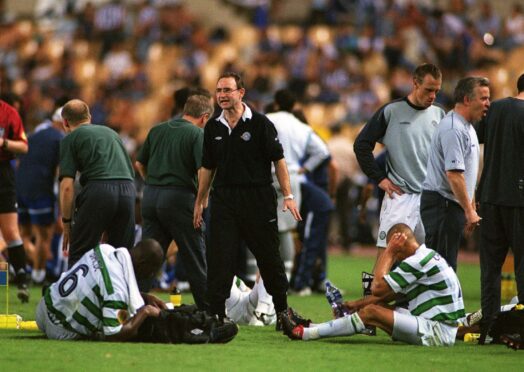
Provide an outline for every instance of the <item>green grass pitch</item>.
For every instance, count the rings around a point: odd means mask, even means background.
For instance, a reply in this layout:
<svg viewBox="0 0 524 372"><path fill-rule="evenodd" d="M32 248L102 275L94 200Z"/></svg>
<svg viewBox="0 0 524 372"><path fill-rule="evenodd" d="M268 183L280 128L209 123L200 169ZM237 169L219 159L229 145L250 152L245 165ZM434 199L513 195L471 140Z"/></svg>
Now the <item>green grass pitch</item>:
<svg viewBox="0 0 524 372"><path fill-rule="evenodd" d="M344 337L307 342L291 341L271 327L255 327L241 326L238 336L227 345L174 345L88 342L63 342L46 340L39 331L0 330L0 371L7 371L194 371L371 371L519 371L524 369L524 352L516 352L501 345L479 346L459 341L453 348L430 348L413 346L391 341L387 335L379 330L377 337L362 336ZM357 298L360 294L360 271L371 270L373 259L348 256L331 256L329 260L329 271L332 282L345 291L345 299ZM459 276L461 280L467 311L474 311L480 306L479 265L459 263ZM308 297L289 296L289 304L302 314L318 322L330 319L330 309L323 295L315 295ZM31 288L31 303L22 305L17 301L15 290L11 290L10 312L20 314L24 320L34 320L34 310L39 299L40 288ZM184 293L183 302L192 303L190 295Z"/></svg>

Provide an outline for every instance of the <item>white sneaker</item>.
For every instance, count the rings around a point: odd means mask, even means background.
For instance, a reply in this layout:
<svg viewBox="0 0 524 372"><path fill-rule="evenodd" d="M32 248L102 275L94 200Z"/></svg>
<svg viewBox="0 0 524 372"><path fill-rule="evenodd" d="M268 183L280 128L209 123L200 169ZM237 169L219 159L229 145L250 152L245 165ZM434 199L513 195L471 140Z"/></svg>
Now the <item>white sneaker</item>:
<svg viewBox="0 0 524 372"><path fill-rule="evenodd" d="M310 296L312 295L312 291L310 287L304 287L304 288L295 292L295 294L299 296L299 297L303 297Z"/></svg>

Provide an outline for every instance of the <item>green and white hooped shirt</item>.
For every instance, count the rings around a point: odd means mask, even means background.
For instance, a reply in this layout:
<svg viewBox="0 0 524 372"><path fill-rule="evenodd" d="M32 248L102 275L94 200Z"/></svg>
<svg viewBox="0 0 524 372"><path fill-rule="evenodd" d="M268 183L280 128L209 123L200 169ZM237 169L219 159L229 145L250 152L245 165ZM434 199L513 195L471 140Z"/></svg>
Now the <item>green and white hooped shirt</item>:
<svg viewBox="0 0 524 372"><path fill-rule="evenodd" d="M428 248L423 244L417 250L415 254L402 261L399 265L384 278L394 292L404 294L408 302L408 309L412 315L432 320L441 321L451 325L458 325L459 320L465 316L464 305L460 283L456 274L443 257L433 250Z"/></svg>
<svg viewBox="0 0 524 372"><path fill-rule="evenodd" d="M138 292L128 289L137 286L133 271L131 276L122 263L124 261L130 262L130 256L123 259L119 255L129 255L128 249L122 248L117 249L107 244L101 244L95 248L89 251L69 270L61 275L60 279L46 291L44 298L50 317L58 324L71 331L90 337L102 333L107 336L120 332L124 320L135 315L136 309L144 305L143 300ZM130 303L139 304L130 310ZM135 281L129 285L128 281Z"/></svg>

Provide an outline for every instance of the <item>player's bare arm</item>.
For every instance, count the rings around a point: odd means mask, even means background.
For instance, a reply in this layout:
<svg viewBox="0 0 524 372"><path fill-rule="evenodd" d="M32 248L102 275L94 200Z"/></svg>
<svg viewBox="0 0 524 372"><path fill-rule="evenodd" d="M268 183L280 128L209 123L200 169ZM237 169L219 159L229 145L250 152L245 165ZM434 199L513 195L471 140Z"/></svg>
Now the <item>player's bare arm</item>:
<svg viewBox="0 0 524 372"><path fill-rule="evenodd" d="M13 140L0 137L1 142L0 143L0 149L2 149L2 151L7 151L16 154L24 154L28 152L28 146L27 142L20 140Z"/></svg>
<svg viewBox="0 0 524 372"><path fill-rule="evenodd" d="M147 174L147 170L146 166L139 161L135 161L135 165L136 169L142 178L145 180Z"/></svg>
<svg viewBox="0 0 524 372"><path fill-rule="evenodd" d="M163 310L167 309L167 307L164 301L153 295L146 293L141 293L142 297L147 305L151 305L161 310Z"/></svg>
<svg viewBox="0 0 524 372"><path fill-rule="evenodd" d="M470 201L467 193L466 188L465 178L463 172L453 171L447 171L446 174L451 188L457 200L463 209L465 214L466 220L465 230L466 234L470 234L475 228L481 219L478 215L475 209L473 200Z"/></svg>
<svg viewBox="0 0 524 372"><path fill-rule="evenodd" d="M216 170L214 169L209 169L202 167L198 172L198 180L199 186L195 202L193 218L193 224L195 228L200 228L203 223L203 217L202 219L203 210L207 204L208 199L211 186Z"/></svg>
<svg viewBox="0 0 524 372"><path fill-rule="evenodd" d="M160 309L152 305L146 305L139 309L136 315L131 318L123 324L121 331L114 335L106 336L105 341L119 342L126 341L132 339L137 336L138 330L145 320L149 317L158 317L160 314Z"/></svg>
<svg viewBox="0 0 524 372"><path fill-rule="evenodd" d="M60 183L60 194L59 198L60 202L60 207L62 218L63 223L64 221L64 232L62 249L64 252L68 251L70 232L71 223L73 211L74 185L74 179L70 177L64 177Z"/></svg>
<svg viewBox="0 0 524 372"><path fill-rule="evenodd" d="M384 277L390 270L393 264L399 257L399 253L407 239L406 235L402 233L395 233L390 239L384 252L380 257L375 268L375 276L372 283L371 290L373 295L382 298L394 297L394 292L384 279Z"/></svg>

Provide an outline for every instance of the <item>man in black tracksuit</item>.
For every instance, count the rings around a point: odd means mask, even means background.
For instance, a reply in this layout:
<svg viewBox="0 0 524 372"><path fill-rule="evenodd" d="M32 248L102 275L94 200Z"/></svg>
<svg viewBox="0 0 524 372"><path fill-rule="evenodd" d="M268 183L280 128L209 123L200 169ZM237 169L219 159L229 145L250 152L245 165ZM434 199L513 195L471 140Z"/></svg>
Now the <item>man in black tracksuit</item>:
<svg viewBox="0 0 524 372"><path fill-rule="evenodd" d="M480 214L482 218L480 228L481 300L483 318L482 324L484 332L488 329L493 318L500 309L501 293L501 269L510 246L514 255L514 266L519 302L524 302L524 160L524 81L524 73L517 81L518 96L501 99L492 103L485 119L480 122L477 132L479 143L484 143L484 167L479 185L477 198L480 202Z"/></svg>
<svg viewBox="0 0 524 372"><path fill-rule="evenodd" d="M279 252L276 193L272 185L271 163L274 163L278 180L284 196L284 210L289 210L297 220L301 219L299 212L290 190L289 178L282 148L274 125L264 116L252 110L242 102L245 91L241 77L234 73L225 73L218 79L216 91L216 100L222 111L220 116L209 121L205 128L202 167L199 177L199 188L194 210L194 226L200 228L202 221L202 211L206 204L212 181L213 183L211 221L211 243L208 249L208 299L211 313L217 315L221 319L225 318L225 301L229 296L235 268L236 248L241 240L245 242L255 257L267 290L273 297L275 308L280 317L287 315L287 296L288 282Z"/></svg>

